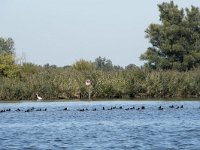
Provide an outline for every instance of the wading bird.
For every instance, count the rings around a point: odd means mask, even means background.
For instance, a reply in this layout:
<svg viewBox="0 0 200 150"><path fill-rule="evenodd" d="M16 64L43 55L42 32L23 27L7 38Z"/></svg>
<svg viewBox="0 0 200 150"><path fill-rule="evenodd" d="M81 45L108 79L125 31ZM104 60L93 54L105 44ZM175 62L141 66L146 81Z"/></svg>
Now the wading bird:
<svg viewBox="0 0 200 150"><path fill-rule="evenodd" d="M42 100L42 97L38 96L38 94L36 94L37 98L38 101Z"/></svg>

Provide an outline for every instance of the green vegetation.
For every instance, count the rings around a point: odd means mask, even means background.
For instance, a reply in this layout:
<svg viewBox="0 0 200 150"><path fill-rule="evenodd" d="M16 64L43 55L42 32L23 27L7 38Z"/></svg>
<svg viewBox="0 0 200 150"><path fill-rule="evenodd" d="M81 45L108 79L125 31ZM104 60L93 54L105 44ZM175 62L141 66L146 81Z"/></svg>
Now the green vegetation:
<svg viewBox="0 0 200 150"><path fill-rule="evenodd" d="M148 61L142 68L132 64L127 65L125 68L113 65L111 60L100 57L96 58L94 62L83 60L79 60L71 66L58 67L55 65L48 65L40 66L30 63L15 64L14 42L11 38L5 39L0 37L0 100L25 100L36 99L36 92L45 99L84 99L88 98L88 88L85 84L86 79L92 80L91 95L92 98L159 98L198 97L200 96L200 18L200 13L198 8L193 6L191 9L180 9L172 2L170 3L163 3L159 5L161 25L155 24L151 24L146 31L148 37L152 46L145 53L141 55L141 59Z"/></svg>
<svg viewBox="0 0 200 150"><path fill-rule="evenodd" d="M4 76L0 76L0 100L21 100L36 99L35 94L38 93L45 99L84 99L88 98L88 90L85 84L86 79L90 79L92 82L92 98L143 98L147 97L151 98L188 97L196 97L200 96L200 69L197 69L185 72L171 71L166 71L148 70L140 68L132 69L114 70L108 71L98 70L95 68L86 68L85 63L92 67L94 63L81 60L71 67L67 68L52 68L50 67L48 68L28 63L18 66L19 72L16 77ZM83 63L83 67L81 67L81 63Z"/></svg>
<svg viewBox="0 0 200 150"><path fill-rule="evenodd" d="M146 36L149 40L153 47L149 47L145 53L141 55L141 60L147 60L146 67L153 69L160 69L169 70L173 69L177 70L182 71L190 70L199 66L200 64L200 12L198 7L191 6L191 9L185 8L187 9L179 9L173 2L167 3L163 3L158 5L160 13L160 18L161 24L150 24L146 31Z"/></svg>

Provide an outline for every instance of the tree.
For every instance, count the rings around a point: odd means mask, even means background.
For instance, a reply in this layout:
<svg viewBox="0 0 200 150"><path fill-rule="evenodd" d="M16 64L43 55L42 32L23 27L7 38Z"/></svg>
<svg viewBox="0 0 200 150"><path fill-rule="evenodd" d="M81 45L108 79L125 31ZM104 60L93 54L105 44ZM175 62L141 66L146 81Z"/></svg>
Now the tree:
<svg viewBox="0 0 200 150"><path fill-rule="evenodd" d="M72 65L72 68L78 71L91 71L95 69L95 67L93 63L82 59L80 60L76 62L74 62L76 63Z"/></svg>
<svg viewBox="0 0 200 150"><path fill-rule="evenodd" d="M13 42L12 38L4 39L6 38L0 38L0 76L12 77L16 77L19 72L19 69L15 62L14 47L14 40Z"/></svg>
<svg viewBox="0 0 200 150"><path fill-rule="evenodd" d="M0 55L0 76L12 77L16 77L17 76L19 72L19 68L18 67L15 63L15 59L14 56L11 55L5 52L1 54Z"/></svg>
<svg viewBox="0 0 200 150"><path fill-rule="evenodd" d="M145 53L140 56L141 60L146 60L145 66L152 69L162 69L166 70L171 69L176 69L182 71L189 70L195 67L200 66L200 12L198 7L191 6L191 9L185 8L187 9L179 9L177 5L175 5L172 0L170 3L164 2L158 5L159 10L160 14L160 18L161 24L150 24L146 31L146 37L153 46L149 47Z"/></svg>
<svg viewBox="0 0 200 150"><path fill-rule="evenodd" d="M108 71L113 69L113 65L111 60L110 59L106 59L104 56L103 58L99 56L99 57L95 59L95 64L97 69L102 70Z"/></svg>
<svg viewBox="0 0 200 150"><path fill-rule="evenodd" d="M0 38L0 54L4 53L2 52L7 52L9 54L13 55L14 53L15 48L14 47L14 42L12 38L4 39L6 38Z"/></svg>
<svg viewBox="0 0 200 150"><path fill-rule="evenodd" d="M128 70L135 70L140 68L134 64L130 64L126 66L125 69Z"/></svg>

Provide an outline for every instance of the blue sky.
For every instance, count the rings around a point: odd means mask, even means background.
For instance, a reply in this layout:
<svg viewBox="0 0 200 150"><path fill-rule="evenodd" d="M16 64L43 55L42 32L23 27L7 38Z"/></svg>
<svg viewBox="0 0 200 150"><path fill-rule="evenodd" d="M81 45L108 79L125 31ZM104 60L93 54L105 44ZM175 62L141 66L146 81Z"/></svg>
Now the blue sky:
<svg viewBox="0 0 200 150"><path fill-rule="evenodd" d="M145 52L148 46L150 46L144 32L150 23L159 23L159 14L157 4L164 2L170 2L170 0L142 0L138 1L130 0L0 0L0 37L6 38L11 37L15 41L15 45L17 57L25 57L27 62L31 62L36 64L43 65L47 63L54 65L61 66L70 65L81 59L94 61L99 56L109 59L116 65L125 66L129 64L135 64L139 66L144 63L139 58L141 54ZM200 6L199 0L173 0L180 7Z"/></svg>

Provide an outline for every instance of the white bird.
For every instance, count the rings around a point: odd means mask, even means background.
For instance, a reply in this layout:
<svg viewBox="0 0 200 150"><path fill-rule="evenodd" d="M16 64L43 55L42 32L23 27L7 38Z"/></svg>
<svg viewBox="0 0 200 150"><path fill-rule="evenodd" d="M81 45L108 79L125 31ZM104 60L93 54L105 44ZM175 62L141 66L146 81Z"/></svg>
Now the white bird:
<svg viewBox="0 0 200 150"><path fill-rule="evenodd" d="M38 101L42 100L42 97L38 96L38 94L36 94Z"/></svg>

